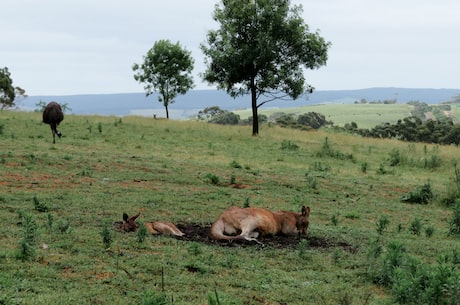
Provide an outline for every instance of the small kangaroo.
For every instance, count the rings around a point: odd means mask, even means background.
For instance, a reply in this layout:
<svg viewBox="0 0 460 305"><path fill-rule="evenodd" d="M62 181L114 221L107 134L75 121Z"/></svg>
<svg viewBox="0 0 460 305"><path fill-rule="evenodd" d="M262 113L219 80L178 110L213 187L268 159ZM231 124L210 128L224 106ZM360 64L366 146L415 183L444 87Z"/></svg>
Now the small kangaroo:
<svg viewBox="0 0 460 305"><path fill-rule="evenodd" d="M178 229L173 223L165 221L157 221L153 222L145 222L144 225L147 229L152 235L167 234L175 236L184 236L185 234ZM127 213L123 213L123 222L120 228L122 231L129 232L135 232L139 227L139 223L136 222L136 219L141 215L139 213L133 216L129 217Z"/></svg>

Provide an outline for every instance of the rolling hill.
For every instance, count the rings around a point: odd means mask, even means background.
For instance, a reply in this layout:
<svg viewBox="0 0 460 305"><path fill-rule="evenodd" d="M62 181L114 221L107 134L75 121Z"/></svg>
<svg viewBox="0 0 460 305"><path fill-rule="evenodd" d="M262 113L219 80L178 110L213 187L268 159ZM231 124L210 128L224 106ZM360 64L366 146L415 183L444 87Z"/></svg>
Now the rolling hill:
<svg viewBox="0 0 460 305"><path fill-rule="evenodd" d="M52 95L44 96L30 96L19 103L20 108L26 110L34 110L38 102L43 101L48 102L53 100L62 103L67 103L73 114L89 114L122 116L129 115L151 116L155 113L159 116L165 116L164 107L158 101L156 94L146 97L144 93L120 93L118 94L97 94L56 96ZM410 101L418 101L435 104L451 100L453 96L460 95L460 89L419 89L397 88L371 88L356 90L319 90L308 96L293 101L277 100L265 104L261 109L296 107L323 104L347 104L364 99L371 101L396 99L398 103L406 103ZM184 119L194 116L198 111L211 106L218 106L223 109L231 111L250 107L249 95L233 99L223 91L213 90L193 90L184 95L177 97L176 102L170 105L170 119Z"/></svg>

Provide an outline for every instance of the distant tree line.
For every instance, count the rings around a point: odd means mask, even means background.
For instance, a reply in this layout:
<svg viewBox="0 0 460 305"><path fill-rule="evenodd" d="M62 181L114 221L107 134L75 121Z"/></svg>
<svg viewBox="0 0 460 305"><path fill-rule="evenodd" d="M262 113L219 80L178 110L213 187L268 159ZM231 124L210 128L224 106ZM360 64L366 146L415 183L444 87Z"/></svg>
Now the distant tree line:
<svg viewBox="0 0 460 305"><path fill-rule="evenodd" d="M263 114L258 114L258 121L261 123L269 123L285 127L307 130L310 129L318 129L325 126L333 125L332 121L327 121L324 115L314 112L310 112L302 114L287 114L282 112L278 112L273 114L269 117ZM205 122L226 125L252 125L253 121L253 117L242 120L239 115L229 111L224 110L217 106L211 106L198 112L197 119Z"/></svg>
<svg viewBox="0 0 460 305"><path fill-rule="evenodd" d="M451 110L451 105L445 104L435 107L430 106L422 102L415 101L407 103L414 106L410 116L398 121L395 124L385 123L378 125L370 129L359 129L356 123L345 124L344 129L353 133L368 137L381 138L393 138L410 142L419 142L450 145L451 144L460 145L460 124L454 124L451 118L443 112Z"/></svg>

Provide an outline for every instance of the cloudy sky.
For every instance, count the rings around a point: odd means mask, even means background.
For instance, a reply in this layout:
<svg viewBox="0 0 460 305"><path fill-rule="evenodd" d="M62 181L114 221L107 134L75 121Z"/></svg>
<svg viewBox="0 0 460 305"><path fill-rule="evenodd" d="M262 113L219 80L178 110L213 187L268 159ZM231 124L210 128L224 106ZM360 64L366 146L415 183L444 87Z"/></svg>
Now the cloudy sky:
<svg viewBox="0 0 460 305"><path fill-rule="evenodd" d="M48 95L143 92L143 87L133 79L132 64L142 62L142 58L158 39L169 39L174 43L178 41L191 52L195 60L194 78L197 89L213 89L207 84L202 82L198 74L204 71L204 59L199 46L205 39L207 31L218 27L211 18L216 0L133 0L129 1L97 0L15 0L2 7L0 22L0 67L8 67L15 85L24 88L29 95ZM327 66L307 73L307 81L319 90L357 89L374 87L439 88L460 88L460 40L457 36L460 32L460 0L385 0L290 0L294 4L303 4L303 16L311 31L318 31L331 44Z"/></svg>

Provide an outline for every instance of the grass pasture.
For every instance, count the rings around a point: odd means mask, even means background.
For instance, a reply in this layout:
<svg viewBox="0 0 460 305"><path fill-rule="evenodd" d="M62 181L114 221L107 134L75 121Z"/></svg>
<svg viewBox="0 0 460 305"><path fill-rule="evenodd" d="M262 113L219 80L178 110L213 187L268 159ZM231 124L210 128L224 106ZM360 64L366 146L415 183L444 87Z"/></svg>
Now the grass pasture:
<svg viewBox="0 0 460 305"><path fill-rule="evenodd" d="M394 296L396 287L385 286L376 281L375 273L382 269L382 257L390 253L390 245L399 243L420 265L437 267L441 259L460 254L460 237L448 234L452 210L439 202L456 188L455 164L459 159L459 148L365 138L324 130L306 132L262 125L259 137L251 137L251 126L220 126L191 121L172 121L135 117L66 116L61 126L63 137L53 146L49 126L41 124L41 114L3 111L0 115L0 253L0 304L255 304L398 304L405 300ZM177 239L166 236L149 236L141 243L135 233L123 233L113 230L112 223L121 220L122 213L141 213L140 221L167 220L184 227L193 226L204 232L223 210L232 205L262 207L274 210L299 210L303 204L311 207L309 237L305 240L294 239L287 246L222 244L207 240L205 235ZM402 203L400 198L427 182L432 187L434 200L427 205ZM383 247L380 256L374 253L376 240Z"/></svg>
<svg viewBox="0 0 460 305"><path fill-rule="evenodd" d="M297 107L281 108L283 109L273 108L263 108L259 110L259 114L264 114L269 117L273 114L279 112L299 114L302 114L310 112L316 112L324 115L327 120L334 122L334 125L343 127L345 124L353 122L357 123L359 128L372 128L379 124L387 122L394 124L400 119L410 116L413 106L405 104L323 104L321 105L313 105ZM251 109L246 109L244 110L232 111L244 119L252 117L252 113Z"/></svg>

